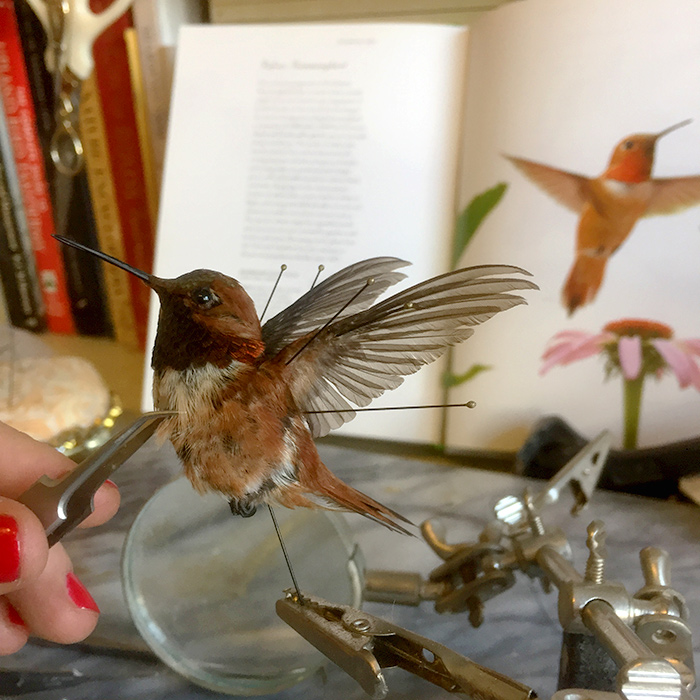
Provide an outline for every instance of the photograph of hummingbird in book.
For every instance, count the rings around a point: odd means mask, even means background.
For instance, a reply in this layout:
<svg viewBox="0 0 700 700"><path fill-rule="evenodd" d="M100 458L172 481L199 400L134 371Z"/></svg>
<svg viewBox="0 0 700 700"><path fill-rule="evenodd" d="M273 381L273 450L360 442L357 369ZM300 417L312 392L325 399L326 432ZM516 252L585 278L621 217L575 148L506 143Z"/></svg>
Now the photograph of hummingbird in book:
<svg viewBox="0 0 700 700"><path fill-rule="evenodd" d="M486 265L458 270L428 280L374 304L385 290L407 276L397 270L409 263L393 257L374 258L353 264L316 284L298 300L262 325L250 297L238 281L214 270L195 270L174 279L163 279L134 268L107 255L60 236L60 242L84 250L139 277L159 296L160 312L152 355L154 404L158 410L175 410L179 414L163 424L163 432L171 441L196 491L218 491L226 497L234 513L251 514L259 503L346 510L364 515L394 530L406 532L402 516L339 480L321 461L314 440L355 417L353 406L364 407L384 392L400 385L405 377L444 354L448 347L469 338L476 326L500 312L526 302L517 292L538 289L523 269L506 265Z"/></svg>
<svg viewBox="0 0 700 700"><path fill-rule="evenodd" d="M575 247L575 257L562 291L562 303L570 315L595 299L602 284L608 260L628 238L641 217L670 214L700 204L700 175L663 178L651 177L657 143L662 137L690 123L686 119L657 133L639 133L626 136L614 148L606 169L597 177L589 177L518 157L505 156L511 163L544 192L579 216Z"/></svg>

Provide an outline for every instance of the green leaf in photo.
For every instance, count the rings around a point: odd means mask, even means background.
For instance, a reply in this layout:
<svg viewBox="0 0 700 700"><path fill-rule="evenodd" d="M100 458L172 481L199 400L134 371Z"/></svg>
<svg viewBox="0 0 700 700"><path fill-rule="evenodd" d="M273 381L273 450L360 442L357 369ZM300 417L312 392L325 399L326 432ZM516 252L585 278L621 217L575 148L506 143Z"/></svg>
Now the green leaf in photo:
<svg viewBox="0 0 700 700"><path fill-rule="evenodd" d="M456 266L464 251L475 233L485 218L501 200L507 188L507 183L500 183L492 188L474 197L457 219L456 223L452 265Z"/></svg>
<svg viewBox="0 0 700 700"><path fill-rule="evenodd" d="M450 372L446 372L443 376L443 384L445 388L452 388L460 385L472 379L482 372L492 369L492 366L481 364L473 364L466 372L459 374L454 374Z"/></svg>

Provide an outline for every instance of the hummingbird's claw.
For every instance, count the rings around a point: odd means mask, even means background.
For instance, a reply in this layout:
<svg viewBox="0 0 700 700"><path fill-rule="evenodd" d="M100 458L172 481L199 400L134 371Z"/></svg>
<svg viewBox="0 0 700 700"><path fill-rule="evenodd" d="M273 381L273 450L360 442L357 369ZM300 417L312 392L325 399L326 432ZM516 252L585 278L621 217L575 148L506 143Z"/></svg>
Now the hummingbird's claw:
<svg viewBox="0 0 700 700"><path fill-rule="evenodd" d="M257 506L249 502L241 500L231 499L229 501L229 506L232 514L247 518L252 517L257 511Z"/></svg>

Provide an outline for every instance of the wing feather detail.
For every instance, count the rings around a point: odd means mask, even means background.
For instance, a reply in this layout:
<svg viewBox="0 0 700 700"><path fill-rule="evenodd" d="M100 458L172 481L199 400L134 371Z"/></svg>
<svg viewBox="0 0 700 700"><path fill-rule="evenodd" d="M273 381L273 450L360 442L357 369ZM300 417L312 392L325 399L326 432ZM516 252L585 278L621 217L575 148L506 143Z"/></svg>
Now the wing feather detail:
<svg viewBox="0 0 700 700"><path fill-rule="evenodd" d="M516 157L505 155L507 159L531 181L547 194L559 203L575 213L580 214L590 195L590 179L585 176L565 171L540 163Z"/></svg>
<svg viewBox="0 0 700 700"><path fill-rule="evenodd" d="M532 281L514 276L530 274L519 268L502 265L486 265L450 272L407 289L358 313L336 320L310 341L290 363L293 370L292 389L299 409L303 411L330 411L326 413L307 413L307 422L314 437L318 437L354 418L353 406L363 407L388 390L398 387L404 378L443 355L449 347L470 337L476 326L502 311L527 302L515 292L538 288Z"/></svg>
<svg viewBox="0 0 700 700"><path fill-rule="evenodd" d="M653 187L651 199L645 215L650 216L669 214L700 204L700 176L687 176L671 178L656 178L652 180Z"/></svg>
<svg viewBox="0 0 700 700"><path fill-rule="evenodd" d="M356 263L343 269L317 284L292 304L265 323L262 328L262 338L265 345L267 356L274 356L288 344L310 332L322 327L340 311L339 320L367 308L390 286L404 279L406 274L394 270L411 264L394 257L376 257ZM358 293L357 298L346 308L342 308ZM368 279L372 279L374 283L367 285Z"/></svg>

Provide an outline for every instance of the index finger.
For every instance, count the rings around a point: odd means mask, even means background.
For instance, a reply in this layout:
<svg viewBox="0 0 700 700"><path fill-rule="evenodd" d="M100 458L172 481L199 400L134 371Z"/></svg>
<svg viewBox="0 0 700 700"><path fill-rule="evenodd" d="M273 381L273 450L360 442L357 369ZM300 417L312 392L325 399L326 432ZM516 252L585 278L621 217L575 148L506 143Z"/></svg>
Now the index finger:
<svg viewBox="0 0 700 700"><path fill-rule="evenodd" d="M47 475L52 478L59 478L72 470L76 466L74 462L47 444L36 441L28 435L0 422L0 493L14 499L25 491L43 475Z"/></svg>

